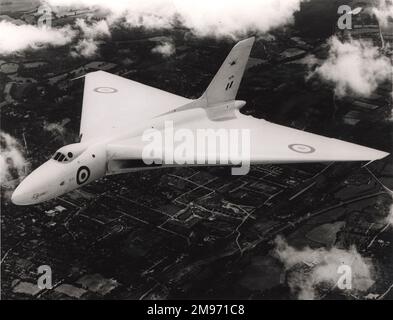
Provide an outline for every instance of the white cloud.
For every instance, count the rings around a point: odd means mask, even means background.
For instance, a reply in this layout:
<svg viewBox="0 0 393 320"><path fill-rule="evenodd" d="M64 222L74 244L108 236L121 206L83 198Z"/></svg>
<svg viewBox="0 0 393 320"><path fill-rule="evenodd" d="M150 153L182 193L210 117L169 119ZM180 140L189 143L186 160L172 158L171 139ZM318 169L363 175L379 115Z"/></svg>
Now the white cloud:
<svg viewBox="0 0 393 320"><path fill-rule="evenodd" d="M58 123L49 123L45 121L43 125L44 130L50 132L55 135L59 135L63 137L66 133L66 130L64 126Z"/></svg>
<svg viewBox="0 0 393 320"><path fill-rule="evenodd" d="M365 292L373 285L372 268L371 260L362 257L354 247L348 250L341 249L334 247L327 249L323 248L313 249L306 247L300 250L290 246L283 238L277 237L275 241L276 245L274 255L283 263L286 270L291 270L291 276L287 277L288 285L293 293L297 294L299 299L313 299L318 298L318 293L317 288L319 285L326 284L333 288L337 283L342 274L338 273L339 266L343 264L350 266L352 271L352 287L351 292ZM307 272L298 267L306 264L311 267Z"/></svg>
<svg viewBox="0 0 393 320"><path fill-rule="evenodd" d="M0 183L2 184L8 181L19 177L24 175L26 167L28 163L24 157L22 151L21 147L17 140L10 135L1 131L0 134L0 144L1 148L0 159Z"/></svg>
<svg viewBox="0 0 393 320"><path fill-rule="evenodd" d="M355 40L351 39L347 42L342 42L334 35L329 41L330 47L329 56L320 67L317 68L315 72L323 79L335 85L335 91L338 96L344 96L352 93L363 96L369 96L377 88L378 84L390 78L392 70L390 60L386 57L380 54L378 48L369 42L361 40Z"/></svg>
<svg viewBox="0 0 393 320"><path fill-rule="evenodd" d="M80 29L81 33L81 38L74 47L75 52L74 50L71 54L75 57L80 56L87 57L91 57L97 54L98 46L97 39L101 39L105 37L110 36L109 26L106 20L100 20L96 22L88 23L83 19L76 19L75 25Z"/></svg>
<svg viewBox="0 0 393 320"><path fill-rule="evenodd" d="M393 1L391 0L380 0L375 8L373 8L373 12L377 18L379 22L383 27L387 27L389 19L393 20Z"/></svg>
<svg viewBox="0 0 393 320"><path fill-rule="evenodd" d="M107 21L103 19L95 22L90 23L86 23L86 20L80 18L76 20L75 25L80 28L80 29L85 37L90 38L98 38L111 35L110 34L110 32L109 27Z"/></svg>
<svg viewBox="0 0 393 320"><path fill-rule="evenodd" d="M314 55L313 54L309 54L303 58L298 60L292 61L292 63L297 63L306 65L309 69L310 69L320 64L320 60Z"/></svg>
<svg viewBox="0 0 393 320"><path fill-rule="evenodd" d="M237 38L244 37L249 31L263 33L272 29L292 22L294 12L300 9L300 3L308 0L226 0L214 1L202 0L198 1L190 0L118 0L114 1L94 0L49 0L48 2L56 12L56 6L81 8L92 7L100 8L107 11L107 18L94 23L87 22L82 19L77 19L74 26L67 25L62 28L42 28L31 25L17 25L7 21L0 22L0 54L8 54L30 48L36 49L43 45L50 45L57 46L64 45L72 41L78 33L75 29L79 29L79 34L83 39L79 40L76 45L77 55L90 56L96 53L97 47L96 39L110 35L110 25L125 22L125 26L136 27L143 26L147 28L171 28L175 22L181 22L184 26L189 28L198 36L212 35L217 36L229 36Z"/></svg>
<svg viewBox="0 0 393 320"><path fill-rule="evenodd" d="M151 52L160 54L165 57L168 57L174 54L175 52L175 47L173 43L168 41L166 41L158 45L151 50L153 51Z"/></svg>
<svg viewBox="0 0 393 320"><path fill-rule="evenodd" d="M86 58L96 55L98 48L97 42L93 39L82 39L78 41L78 42L74 47L74 51L71 52L71 55L74 57L82 56Z"/></svg>
<svg viewBox="0 0 393 320"><path fill-rule="evenodd" d="M207 0L118 0L114 1L98 0L49 0L50 5L75 6L95 6L109 10L112 14L112 19L123 17L132 26L143 26L149 28L170 28L175 21L181 21L183 25L193 30L196 35L234 36L242 36L247 32L251 30L264 33L272 29L292 22L294 12L300 9L300 3L307 0L219 0L215 1Z"/></svg>
<svg viewBox="0 0 393 320"><path fill-rule="evenodd" d="M53 28L40 27L31 25L17 25L7 21L0 21L0 54L9 54L31 48L34 49L41 46L59 46L64 45L72 41L73 37L75 36L75 32L68 26L59 29Z"/></svg>

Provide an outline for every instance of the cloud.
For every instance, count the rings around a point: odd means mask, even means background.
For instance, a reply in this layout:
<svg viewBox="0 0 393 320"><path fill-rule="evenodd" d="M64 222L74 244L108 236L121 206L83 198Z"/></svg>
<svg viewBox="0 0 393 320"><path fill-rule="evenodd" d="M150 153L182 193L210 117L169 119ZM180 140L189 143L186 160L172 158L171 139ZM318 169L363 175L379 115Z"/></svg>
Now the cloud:
<svg viewBox="0 0 393 320"><path fill-rule="evenodd" d="M67 127L71 120L68 118L66 118L59 122L53 123L46 121L43 122L43 129L51 134L53 139L57 139L56 140L64 145L68 144L73 143L78 140L78 134L72 130L68 130Z"/></svg>
<svg viewBox="0 0 393 320"><path fill-rule="evenodd" d="M211 36L240 38L251 32L265 33L273 29L293 22L293 13L300 9L300 2L309 0L242 0L211 1L205 0L198 1L190 0L123 0L115 1L93 0L50 0L46 1L56 12L56 5L65 8L82 8L91 7L102 9L103 13L107 14L106 19L91 23L78 18L74 25L67 25L61 28L46 28L30 25L17 25L9 21L0 21L0 54L9 54L31 48L36 49L42 46L60 46L70 43L78 34L81 38L76 42L76 56L82 55L88 57L94 55L97 50L97 39L110 35L110 26L118 24L128 27L144 27L150 29L172 28L176 24L180 23L191 30L196 36ZM166 46L161 49L170 48Z"/></svg>
<svg viewBox="0 0 393 320"><path fill-rule="evenodd" d="M48 46L61 46L72 42L78 35L79 39L74 47L75 50L74 55L88 57L95 55L98 48L98 44L97 39L101 39L110 35L109 25L105 19L94 22L78 18L75 22L75 26L67 25L61 28L50 28L24 24L20 25L7 21L0 21L0 54L8 54L29 49L36 49Z"/></svg>
<svg viewBox="0 0 393 320"><path fill-rule="evenodd" d="M323 248L313 249L306 247L299 250L291 246L281 237L277 237L275 240L276 247L274 251L274 256L282 262L287 273L287 282L292 292L300 299L313 299L318 298L318 287L324 284L332 288L336 285L342 273L339 273L339 266L344 264L350 266L352 271L352 287L351 292L365 292L373 285L372 268L371 260L362 257L353 246L348 250L341 249L334 247L327 249ZM309 266L309 270L305 271L301 266Z"/></svg>
<svg viewBox="0 0 393 320"><path fill-rule="evenodd" d="M165 57L168 57L174 54L175 52L175 47L173 43L168 41L165 41L153 48L151 52L160 54Z"/></svg>
<svg viewBox="0 0 393 320"><path fill-rule="evenodd" d="M31 25L17 25L7 21L0 21L0 54L11 54L11 53L28 49L35 49L44 46L61 46L71 42L76 33L68 26L59 29L53 28L40 27Z"/></svg>
<svg viewBox="0 0 393 320"><path fill-rule="evenodd" d="M101 38L106 36L110 36L110 32L108 22L104 19L94 22L90 23L86 23L86 20L80 18L76 20L75 24L81 31L83 35L84 36L88 38Z"/></svg>
<svg viewBox="0 0 393 320"><path fill-rule="evenodd" d="M86 58L89 57L96 55L98 48L98 46L96 40L92 39L82 39L78 41L78 42L74 47L74 51L70 52L73 57L77 57L82 56Z"/></svg>
<svg viewBox="0 0 393 320"><path fill-rule="evenodd" d="M1 131L0 134L0 144L1 148L0 159L0 183L2 184L8 181L13 180L25 175L26 168L28 164L27 160L24 158L21 146L15 138L10 135L6 133Z"/></svg>
<svg viewBox="0 0 393 320"><path fill-rule="evenodd" d="M72 134L66 129L66 126L69 121L69 119L68 118L58 123L52 123L45 121L44 120L43 126L44 130L51 133L53 137L64 144L66 144L70 142L74 138Z"/></svg>
<svg viewBox="0 0 393 320"><path fill-rule="evenodd" d="M377 18L379 22L383 27L387 27L389 19L393 20L393 1L391 0L379 0L377 6L373 8L372 12L374 13Z"/></svg>
<svg viewBox="0 0 393 320"><path fill-rule="evenodd" d="M334 84L336 94L341 97L350 94L355 94L361 96L368 96L373 93L380 83L390 78L392 71L392 67L389 59L379 53L379 49L371 44L373 43L367 41L350 39L348 42L342 42L334 35L329 41L330 48L329 53L329 57L324 61L322 65L315 70L315 74L319 75L324 80Z"/></svg>
<svg viewBox="0 0 393 320"><path fill-rule="evenodd" d="M101 39L107 37L111 35L109 27L107 21L103 19L96 22L92 22L84 20L80 18L76 20L75 25L80 31L81 40L80 38L77 43L73 48L75 50L71 52L71 55L75 57L83 56L84 57L91 57L96 55L98 50L98 43L97 39Z"/></svg>
<svg viewBox="0 0 393 320"><path fill-rule="evenodd" d="M63 137L66 133L66 130L64 126L58 123L49 123L45 121L43 125L44 130L49 132L55 135L59 135Z"/></svg>
<svg viewBox="0 0 393 320"><path fill-rule="evenodd" d="M291 62L294 63L298 63L306 65L309 69L311 69L317 65L321 64L320 63L320 61L315 55L311 54L309 54L304 57L304 58L297 60Z"/></svg>
<svg viewBox="0 0 393 320"><path fill-rule="evenodd" d="M292 22L294 12L300 9L300 3L307 0L224 0L218 1L202 0L198 1L192 0L127 0L117 1L95 0L48 0L51 5L90 7L95 6L109 11L113 21L119 18L124 18L128 24L134 27L143 26L147 28L171 28L173 24L179 21L186 27L190 28L196 35L205 36L207 35L241 37L249 31L264 33L270 30Z"/></svg>

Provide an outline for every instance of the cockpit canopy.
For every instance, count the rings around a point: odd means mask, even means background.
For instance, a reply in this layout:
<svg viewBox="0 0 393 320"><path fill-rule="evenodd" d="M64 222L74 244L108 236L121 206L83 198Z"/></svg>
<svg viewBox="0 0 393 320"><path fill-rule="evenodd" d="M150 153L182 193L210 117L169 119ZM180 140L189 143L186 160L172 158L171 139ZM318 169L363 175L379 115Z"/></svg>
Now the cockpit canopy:
<svg viewBox="0 0 393 320"><path fill-rule="evenodd" d="M52 159L53 159L59 162L66 162L70 160L72 160L73 156L73 154L74 153L70 152L66 155L60 152L56 152L53 156Z"/></svg>
<svg viewBox="0 0 393 320"><path fill-rule="evenodd" d="M77 158L77 157L87 149L87 146L81 143L74 143L76 144L71 144L63 147L56 151L56 152L52 157L53 160L60 162L70 162Z"/></svg>

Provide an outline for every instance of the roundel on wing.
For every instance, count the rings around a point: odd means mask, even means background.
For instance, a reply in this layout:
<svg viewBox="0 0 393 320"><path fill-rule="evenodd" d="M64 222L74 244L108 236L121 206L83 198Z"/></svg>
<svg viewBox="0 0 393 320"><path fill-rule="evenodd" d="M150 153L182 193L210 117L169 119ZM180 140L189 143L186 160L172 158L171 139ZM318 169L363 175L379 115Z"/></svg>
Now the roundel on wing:
<svg viewBox="0 0 393 320"><path fill-rule="evenodd" d="M309 154L309 153L313 153L317 150L313 147L308 145L302 144L291 144L287 146L289 147L288 148L298 153Z"/></svg>
<svg viewBox="0 0 393 320"><path fill-rule="evenodd" d="M100 93L116 93L118 90L116 88L110 87L98 87L94 88L94 91Z"/></svg>
<svg viewBox="0 0 393 320"><path fill-rule="evenodd" d="M77 182L79 185L84 183L89 179L90 175L90 171L88 167L84 166L83 166L78 169L76 177Z"/></svg>

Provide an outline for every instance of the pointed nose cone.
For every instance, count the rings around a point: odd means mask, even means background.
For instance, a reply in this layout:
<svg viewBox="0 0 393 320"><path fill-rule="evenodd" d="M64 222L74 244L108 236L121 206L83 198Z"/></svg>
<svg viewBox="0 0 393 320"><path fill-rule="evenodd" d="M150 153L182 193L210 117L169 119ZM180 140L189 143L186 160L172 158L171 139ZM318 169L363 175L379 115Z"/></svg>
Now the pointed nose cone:
<svg viewBox="0 0 393 320"><path fill-rule="evenodd" d="M22 181L13 193L11 197L11 201L16 205L27 205L36 204L47 200L57 195L56 192L57 191L53 183L57 181L57 176L59 169L54 161L50 160L38 168L34 171Z"/></svg>
<svg viewBox="0 0 393 320"><path fill-rule="evenodd" d="M24 205L24 204L26 201L24 194L22 187L21 189L23 183L21 183L14 191L11 197L11 200L13 204L18 205Z"/></svg>
<svg viewBox="0 0 393 320"><path fill-rule="evenodd" d="M29 178L28 177L23 180L15 190L12 195L11 197L11 201L16 205L26 205L33 204L34 202L33 196L35 191L34 190L34 186L31 182Z"/></svg>
<svg viewBox="0 0 393 320"><path fill-rule="evenodd" d="M40 194L45 193L42 189L42 185L38 179L35 179L34 175L30 175L24 179L14 191L11 197L11 201L16 205L28 205L36 203L38 199Z"/></svg>

